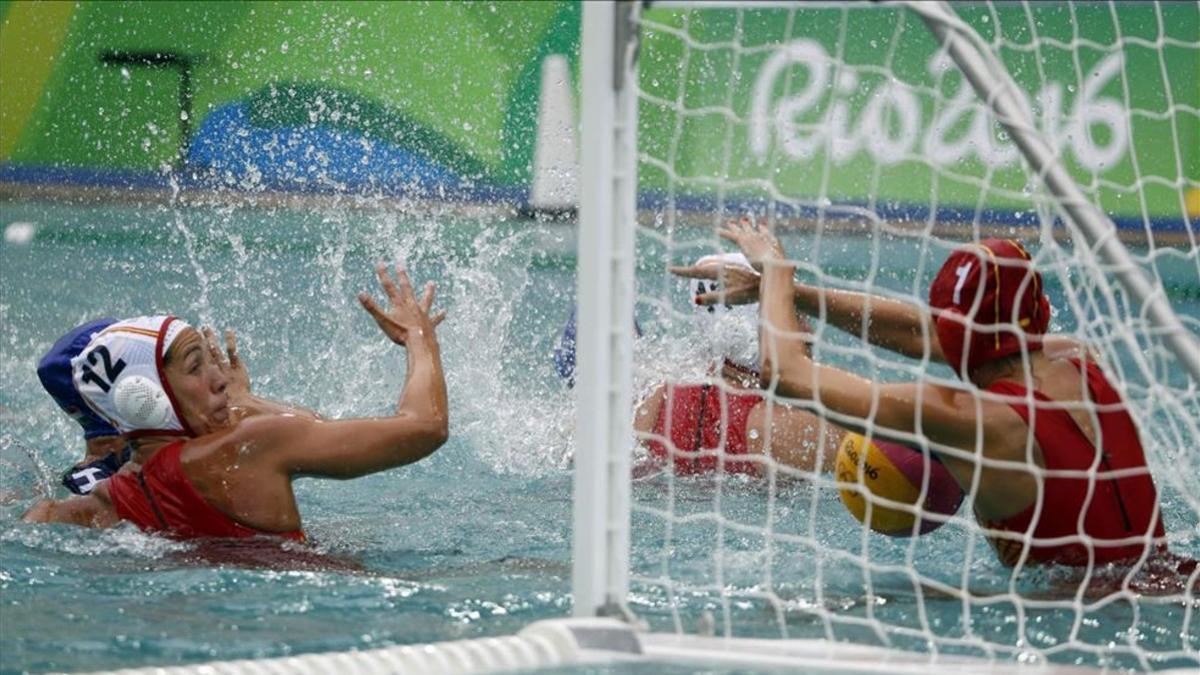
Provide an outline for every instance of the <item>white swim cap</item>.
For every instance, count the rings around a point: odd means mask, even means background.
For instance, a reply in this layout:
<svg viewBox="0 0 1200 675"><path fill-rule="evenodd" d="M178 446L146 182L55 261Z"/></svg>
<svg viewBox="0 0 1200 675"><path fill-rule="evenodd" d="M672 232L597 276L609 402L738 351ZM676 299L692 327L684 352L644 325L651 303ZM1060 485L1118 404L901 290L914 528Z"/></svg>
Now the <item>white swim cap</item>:
<svg viewBox="0 0 1200 675"><path fill-rule="evenodd" d="M163 370L163 358L173 342L189 325L184 321L168 316L148 316L120 321L97 333L80 353L71 360L74 385L84 400L94 411L107 419L123 434L134 437L148 434L195 435L180 415Z"/></svg>
<svg viewBox="0 0 1200 675"><path fill-rule="evenodd" d="M756 304L727 307L720 305L699 306L695 304L694 298L701 294L719 290L720 280L694 279L688 285L689 303L697 313L698 329L702 334L710 357L716 361L726 360L743 369L756 370L758 363L758 308ZM736 265L754 271L749 261L741 252L704 255L693 264L698 267L707 266Z"/></svg>

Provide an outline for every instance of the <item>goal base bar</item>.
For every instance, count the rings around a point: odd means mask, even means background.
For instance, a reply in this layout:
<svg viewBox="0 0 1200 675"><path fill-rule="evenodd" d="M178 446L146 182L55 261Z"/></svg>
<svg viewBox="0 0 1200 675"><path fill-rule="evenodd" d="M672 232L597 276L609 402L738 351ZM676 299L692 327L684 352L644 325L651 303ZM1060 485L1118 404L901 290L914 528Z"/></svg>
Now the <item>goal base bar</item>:
<svg viewBox="0 0 1200 675"><path fill-rule="evenodd" d="M600 618L571 618L535 622L513 636L473 639L349 652L304 655L269 659L227 661L174 667L156 667L110 671L122 675L246 675L264 673L325 673L329 672L398 675L436 673L460 675L535 670L548 667L629 662L694 664L699 667L770 668L802 669L813 673L893 673L919 675L947 675L961 673L1013 673L1074 674L1099 672L1092 668L1044 663L1021 663L956 656L948 657L822 640L727 638L658 633L644 633L619 620ZM1163 673L1184 673L1181 668Z"/></svg>

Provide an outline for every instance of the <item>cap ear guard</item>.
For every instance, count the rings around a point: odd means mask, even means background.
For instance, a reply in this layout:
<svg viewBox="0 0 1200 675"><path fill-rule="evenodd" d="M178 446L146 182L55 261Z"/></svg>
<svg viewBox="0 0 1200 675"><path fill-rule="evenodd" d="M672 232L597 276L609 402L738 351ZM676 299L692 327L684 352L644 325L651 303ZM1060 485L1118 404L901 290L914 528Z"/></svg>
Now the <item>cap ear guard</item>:
<svg viewBox="0 0 1200 675"><path fill-rule="evenodd" d="M740 267L752 272L753 268L747 258L739 252L704 255L694 261L693 266L697 268L714 268L718 270L717 279L689 279L686 284L688 305L693 309L692 321L697 345L702 351L701 359L718 364L730 364L742 370L756 371L758 362L757 345L757 308L752 305L731 306L720 302L709 305L698 305L696 300L701 294L722 292L724 281L724 269L730 267Z"/></svg>
<svg viewBox="0 0 1200 675"><path fill-rule="evenodd" d="M730 307L720 304L716 304L704 306L696 304L694 299L703 294L720 291L723 283L717 279L693 279L688 284L689 300L697 313L704 314L714 314L720 311L728 311ZM753 272L753 268L748 259L740 252L703 255L692 264L696 267L707 267L738 266Z"/></svg>
<svg viewBox="0 0 1200 675"><path fill-rule="evenodd" d="M716 304L704 306L695 303L695 299L704 293L720 291L720 285L716 280L711 281L702 279L694 279L689 282L689 296L696 312L700 313L715 314L719 309L722 310L728 309L725 306Z"/></svg>
<svg viewBox="0 0 1200 675"><path fill-rule="evenodd" d="M1044 293L1040 298L1037 307L1037 313L1033 320L1032 324L1028 330L1040 334L1045 334L1049 329L1050 320L1052 313L1052 308L1049 302L1049 298Z"/></svg>
<svg viewBox="0 0 1200 675"><path fill-rule="evenodd" d="M139 375L131 375L118 380L114 386L113 397L118 414L129 423L140 428L149 429L158 429L166 427L172 419L173 409L166 392L152 379Z"/></svg>

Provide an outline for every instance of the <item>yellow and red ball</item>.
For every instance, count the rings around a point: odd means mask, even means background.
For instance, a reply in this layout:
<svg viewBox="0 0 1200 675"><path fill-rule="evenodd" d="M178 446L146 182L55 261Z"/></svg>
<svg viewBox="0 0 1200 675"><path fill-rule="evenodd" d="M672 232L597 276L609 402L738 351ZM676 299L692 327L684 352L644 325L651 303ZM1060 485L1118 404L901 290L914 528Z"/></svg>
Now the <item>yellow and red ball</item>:
<svg viewBox="0 0 1200 675"><path fill-rule="evenodd" d="M839 483L854 485L840 489L841 500L852 515L875 531L889 536L904 537L931 532L941 526L947 517L956 513L964 494L951 474L940 462L918 449L877 439L868 442L862 435L848 433L839 448L836 461L835 474ZM884 504L880 498L917 508L911 510ZM921 490L928 472L927 490L921 501ZM935 514L942 517L921 517L917 514Z"/></svg>

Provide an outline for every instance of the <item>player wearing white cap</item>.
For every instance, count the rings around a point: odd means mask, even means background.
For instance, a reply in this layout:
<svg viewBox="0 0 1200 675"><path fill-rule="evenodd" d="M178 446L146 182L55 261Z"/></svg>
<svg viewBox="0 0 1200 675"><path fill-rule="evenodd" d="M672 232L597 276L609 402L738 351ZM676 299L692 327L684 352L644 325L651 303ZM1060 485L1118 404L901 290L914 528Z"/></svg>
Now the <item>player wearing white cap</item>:
<svg viewBox="0 0 1200 675"><path fill-rule="evenodd" d="M715 470L756 475L765 473L767 456L780 463L804 471L829 471L845 431L806 411L782 405L770 405L759 386L757 343L757 309L751 306L700 305L696 299L719 288L715 273L712 279L696 278L689 285L689 298L697 307L697 330L711 357L712 377L702 382L670 381L657 386L639 403L634 416L634 429L657 463L670 462L676 474L708 473ZM748 260L739 252L703 256L690 267L682 269L727 273L733 270L757 277Z"/></svg>
<svg viewBox="0 0 1200 675"><path fill-rule="evenodd" d="M116 474L84 497L37 503L25 516L26 520L106 527L126 519L145 529L183 538L270 535L302 539L301 520L292 489L292 479L302 475L342 479L374 473L419 460L439 448L448 436L448 406L435 328L445 313L430 314L435 288L429 283L418 302L403 269L395 282L381 266L377 273L391 305L385 311L366 293L358 298L390 340L407 348L408 368L396 413L391 417L324 421L304 415L260 415L240 419L230 404L230 387L238 374L199 332L172 316L141 317L115 323L96 334L72 362L73 382L86 404L132 441L141 471Z"/></svg>

